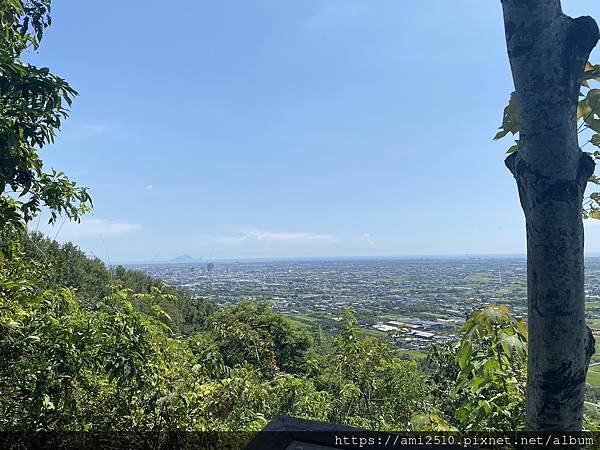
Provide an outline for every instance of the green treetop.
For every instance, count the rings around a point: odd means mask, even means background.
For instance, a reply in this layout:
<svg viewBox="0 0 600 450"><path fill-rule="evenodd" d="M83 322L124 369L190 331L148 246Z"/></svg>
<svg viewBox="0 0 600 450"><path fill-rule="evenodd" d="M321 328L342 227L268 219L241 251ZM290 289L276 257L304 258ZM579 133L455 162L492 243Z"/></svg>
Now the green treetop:
<svg viewBox="0 0 600 450"><path fill-rule="evenodd" d="M25 61L27 55L38 50L45 29L51 24L50 11L50 0L0 0L0 224L15 227L22 227L40 212L42 207L47 207L51 215L50 222L54 222L60 213L73 220L79 220L80 216L91 209L91 199L86 189L79 187L61 172L44 170L39 151L46 145L53 142L62 122L68 115L68 109L77 93L64 79L52 74L48 68L35 66Z"/></svg>

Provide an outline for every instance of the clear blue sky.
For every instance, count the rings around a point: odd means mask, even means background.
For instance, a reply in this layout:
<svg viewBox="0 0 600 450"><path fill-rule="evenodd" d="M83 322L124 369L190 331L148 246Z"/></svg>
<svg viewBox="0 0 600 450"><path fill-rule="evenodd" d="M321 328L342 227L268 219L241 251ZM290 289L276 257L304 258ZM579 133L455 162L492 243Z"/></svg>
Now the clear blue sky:
<svg viewBox="0 0 600 450"><path fill-rule="evenodd" d="M513 179L503 165L504 151L511 142L491 142L512 86L504 42L500 1L297 0L205 1L108 0L101 2L56 0L53 19L37 61L69 80L80 94L56 144L42 152L48 167L55 167L91 189L96 209L80 226L67 223L60 229L39 228L62 240L73 240L84 250L114 261L163 260L183 254L206 258L493 253L523 253L525 248L524 223ZM600 6L596 0L565 0L563 7L570 15L589 14L600 20ZM600 251L600 225L586 226L588 251Z"/></svg>

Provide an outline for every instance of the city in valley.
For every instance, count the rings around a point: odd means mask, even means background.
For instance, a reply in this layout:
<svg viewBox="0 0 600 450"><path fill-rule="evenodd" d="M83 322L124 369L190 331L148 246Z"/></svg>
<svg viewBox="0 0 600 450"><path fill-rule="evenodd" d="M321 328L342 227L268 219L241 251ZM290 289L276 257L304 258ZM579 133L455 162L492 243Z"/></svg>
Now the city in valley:
<svg viewBox="0 0 600 450"><path fill-rule="evenodd" d="M475 309L491 305L507 305L515 318L527 318L526 295L526 260L522 257L480 257L448 258L309 260L298 260L224 262L136 265L135 267L170 284L183 288L196 297L206 297L220 305L231 305L243 299L272 302L273 309L289 316L301 325L327 333L338 329L345 310L352 306L360 325L366 333L389 340L413 354L425 349L430 343L439 343L456 337L469 314ZM586 293L588 325L600 334L600 258L587 258L586 263Z"/></svg>

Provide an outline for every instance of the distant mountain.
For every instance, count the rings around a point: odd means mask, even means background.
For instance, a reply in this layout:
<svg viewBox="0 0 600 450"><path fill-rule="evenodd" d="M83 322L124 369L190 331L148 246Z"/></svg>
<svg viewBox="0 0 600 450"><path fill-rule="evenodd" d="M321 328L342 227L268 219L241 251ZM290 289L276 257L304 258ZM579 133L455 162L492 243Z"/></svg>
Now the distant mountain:
<svg viewBox="0 0 600 450"><path fill-rule="evenodd" d="M185 263L189 264L190 263L198 263L202 261L202 259L200 258L195 258L188 255L181 255L177 257L166 261L169 263L176 263L180 264Z"/></svg>

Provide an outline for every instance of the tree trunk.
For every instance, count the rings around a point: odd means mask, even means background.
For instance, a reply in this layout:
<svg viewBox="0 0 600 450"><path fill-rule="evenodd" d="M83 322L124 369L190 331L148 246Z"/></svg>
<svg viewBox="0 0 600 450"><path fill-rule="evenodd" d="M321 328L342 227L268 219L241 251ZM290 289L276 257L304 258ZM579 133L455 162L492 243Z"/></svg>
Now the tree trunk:
<svg viewBox="0 0 600 450"><path fill-rule="evenodd" d="M581 431L586 376L590 358L594 348L594 339L585 324L584 283L584 236L582 220L582 202L587 180L594 172L594 161L580 150L578 143L576 110L584 66L599 37L597 23L590 17L571 18L562 13L560 0L502 0L507 47L516 91L520 134L520 149L506 159L505 163L516 179L521 204L526 220L529 347L526 428L533 431Z"/></svg>

